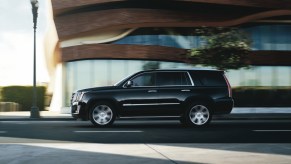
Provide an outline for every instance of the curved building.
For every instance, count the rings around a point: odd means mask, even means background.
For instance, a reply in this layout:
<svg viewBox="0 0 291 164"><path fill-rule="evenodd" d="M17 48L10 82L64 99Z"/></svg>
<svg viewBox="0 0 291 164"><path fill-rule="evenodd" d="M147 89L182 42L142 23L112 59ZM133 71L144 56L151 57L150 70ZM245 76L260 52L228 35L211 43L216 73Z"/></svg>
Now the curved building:
<svg viewBox="0 0 291 164"><path fill-rule="evenodd" d="M189 49L198 47L204 44L202 39L193 32L193 28L204 26L212 27L225 26L237 26L249 33L252 39L252 53L249 57L253 67L249 70L237 70L229 71L228 76L233 86L291 86L291 78L286 78L286 74L291 77L291 61L291 2L287 0L258 0L254 1L244 0L120 0L51 0L54 21L59 40L55 47L50 60L52 69L51 74L55 78L54 96L53 100L54 108L69 106L69 101L72 91L81 88L113 84L123 77L140 70L154 68L169 68L192 67L186 63L185 53ZM271 77L263 77L259 75L267 73Z"/></svg>

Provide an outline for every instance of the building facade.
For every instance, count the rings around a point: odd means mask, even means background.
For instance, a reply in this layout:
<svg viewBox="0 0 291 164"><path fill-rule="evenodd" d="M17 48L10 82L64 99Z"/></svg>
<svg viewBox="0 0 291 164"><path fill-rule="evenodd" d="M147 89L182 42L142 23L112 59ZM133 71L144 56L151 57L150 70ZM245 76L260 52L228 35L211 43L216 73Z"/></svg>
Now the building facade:
<svg viewBox="0 0 291 164"><path fill-rule="evenodd" d="M283 1L271 0L257 0L253 2L248 0L236 0L232 1L222 0L128 0L86 0L82 1L74 0L52 0L53 17L59 40L55 46L54 52L49 61L53 61L51 75L55 81L54 94L52 105L54 109L69 106L71 93L75 90L83 88L107 85L112 85L122 78L140 70L160 68L185 68L198 67L200 66L187 64L185 55L188 49L199 47L204 44L203 38L193 33L193 29L197 27L239 27L247 33L252 40L252 52L249 57L252 66L248 69L228 70L227 75L233 87L248 86L287 87L291 86L291 3L287 0Z"/></svg>

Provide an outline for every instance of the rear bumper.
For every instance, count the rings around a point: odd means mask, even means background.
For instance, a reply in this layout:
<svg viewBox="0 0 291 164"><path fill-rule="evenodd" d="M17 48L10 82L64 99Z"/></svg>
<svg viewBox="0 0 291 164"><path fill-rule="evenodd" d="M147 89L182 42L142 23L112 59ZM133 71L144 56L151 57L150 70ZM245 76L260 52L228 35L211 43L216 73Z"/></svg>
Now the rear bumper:
<svg viewBox="0 0 291 164"><path fill-rule="evenodd" d="M232 110L234 105L234 101L233 99L229 97L230 98L217 99L215 102L215 106L214 104L215 110L214 108L213 114L217 115L220 114L227 114L231 113Z"/></svg>

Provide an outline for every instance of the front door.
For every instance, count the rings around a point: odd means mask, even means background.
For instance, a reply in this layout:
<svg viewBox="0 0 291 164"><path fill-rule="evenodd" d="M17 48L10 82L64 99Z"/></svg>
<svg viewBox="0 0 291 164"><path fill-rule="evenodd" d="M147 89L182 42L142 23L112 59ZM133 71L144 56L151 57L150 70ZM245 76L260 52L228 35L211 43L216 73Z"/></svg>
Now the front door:
<svg viewBox="0 0 291 164"><path fill-rule="evenodd" d="M119 101L121 108L120 114L124 116L147 116L155 115L155 114L157 107L158 102L157 99L157 89L155 85L155 73L153 72L149 72L147 73L142 73L136 76L131 79L132 85L124 88L122 93L121 93L119 98L120 102Z"/></svg>

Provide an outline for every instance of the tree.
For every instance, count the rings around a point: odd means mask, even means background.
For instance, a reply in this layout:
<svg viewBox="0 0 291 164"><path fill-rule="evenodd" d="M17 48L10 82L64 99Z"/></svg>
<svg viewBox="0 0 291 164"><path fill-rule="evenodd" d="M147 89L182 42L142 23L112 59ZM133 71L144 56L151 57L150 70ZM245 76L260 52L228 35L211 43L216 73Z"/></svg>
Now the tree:
<svg viewBox="0 0 291 164"><path fill-rule="evenodd" d="M150 61L146 62L143 66L143 70L150 70L159 69L160 67L160 62L156 61Z"/></svg>
<svg viewBox="0 0 291 164"><path fill-rule="evenodd" d="M204 66L208 66L215 67L221 70L234 69L238 69L244 67L248 67L248 55L250 51L250 40L246 33L236 28L196 28L196 33L203 35L202 39L206 42L204 46L197 48L191 49L188 54L191 63L200 64Z"/></svg>

